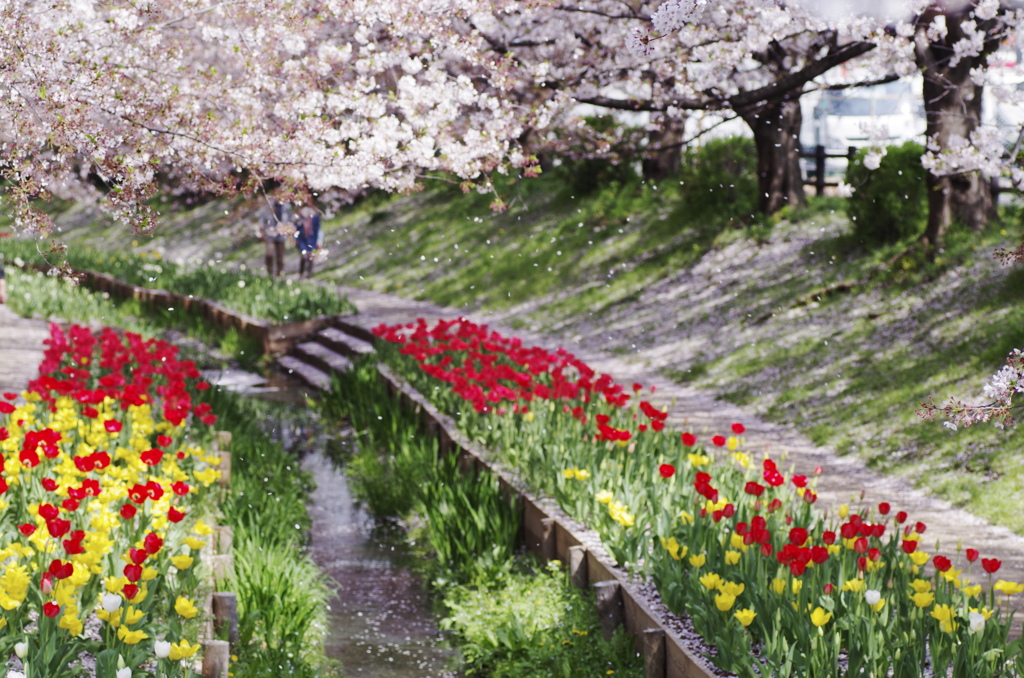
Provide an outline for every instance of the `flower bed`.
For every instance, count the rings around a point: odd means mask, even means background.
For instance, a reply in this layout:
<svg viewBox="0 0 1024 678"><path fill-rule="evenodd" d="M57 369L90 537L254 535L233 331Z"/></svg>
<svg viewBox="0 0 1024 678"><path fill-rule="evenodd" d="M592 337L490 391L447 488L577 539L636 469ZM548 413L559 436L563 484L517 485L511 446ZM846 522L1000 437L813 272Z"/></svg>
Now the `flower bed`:
<svg viewBox="0 0 1024 678"><path fill-rule="evenodd" d="M375 335L398 348L382 353L444 411L455 414L465 434L491 447L537 489L556 498L566 512L600 532L605 545L621 565L655 581L667 606L692 618L696 628L717 651L715 664L738 675L947 675L1024 675L1020 640L1008 644L1007 598L1024 590L1024 585L993 579L1001 564L972 550L928 554L922 544L926 526L883 502L872 511L854 512L841 506L837 517L815 511L814 478L785 474L778 461L743 451L742 424L709 438L665 428L666 413L644 399L645 389L638 383L628 390L607 375L599 375L569 353L532 348L460 319L428 327L424 323L375 328ZM975 584L971 575L980 575L987 585Z"/></svg>
<svg viewBox="0 0 1024 678"><path fill-rule="evenodd" d="M201 586L196 573L210 528L199 518L212 494L204 490L220 478L219 457L206 453L198 444L206 428L217 420L208 405L192 403L195 393L208 387L191 362L178 360L176 347L127 332L123 337L108 328L95 333L74 325L66 333L54 324L38 377L21 396L5 392L0 401L0 501L6 517L0 532L0 605L3 609L0 656L21 659L8 675L51 678L93 673L102 678L191 675L200 624L195 600Z"/></svg>

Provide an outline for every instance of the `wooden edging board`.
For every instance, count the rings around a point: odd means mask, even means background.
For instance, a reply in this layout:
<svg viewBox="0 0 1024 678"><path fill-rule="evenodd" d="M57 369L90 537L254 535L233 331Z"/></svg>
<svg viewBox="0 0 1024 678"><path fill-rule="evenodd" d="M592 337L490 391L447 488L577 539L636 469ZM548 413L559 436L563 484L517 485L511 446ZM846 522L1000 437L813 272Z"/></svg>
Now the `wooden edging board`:
<svg viewBox="0 0 1024 678"><path fill-rule="evenodd" d="M390 396L418 415L421 425L429 435L438 437L440 454L457 454L462 468L489 472L498 478L500 486L516 496L520 512L522 532L527 548L546 561L557 559L569 566L572 579L580 588L604 582L613 582L621 592L622 623L635 640L636 647L644 656L645 678L711 678L715 676L698 657L684 646L684 641L666 620L650 608L638 586L620 569L615 567L596 534L577 525L551 501L533 496L525 490L512 474L488 461L489 454L486 448L467 439L459 432L453 419L439 412L430 402L383 363L377 363L378 374Z"/></svg>
<svg viewBox="0 0 1024 678"><path fill-rule="evenodd" d="M74 270L74 274L89 288L122 299L135 299L148 306L172 311L179 307L191 313L200 315L205 322L224 329L233 329L260 343L264 353L273 355L286 352L296 341L329 325L331 317L323 316L300 322L281 325L269 324L231 310L213 301L158 289L145 288L122 281L107 274L86 270ZM48 266L36 264L29 267L44 273L50 270Z"/></svg>

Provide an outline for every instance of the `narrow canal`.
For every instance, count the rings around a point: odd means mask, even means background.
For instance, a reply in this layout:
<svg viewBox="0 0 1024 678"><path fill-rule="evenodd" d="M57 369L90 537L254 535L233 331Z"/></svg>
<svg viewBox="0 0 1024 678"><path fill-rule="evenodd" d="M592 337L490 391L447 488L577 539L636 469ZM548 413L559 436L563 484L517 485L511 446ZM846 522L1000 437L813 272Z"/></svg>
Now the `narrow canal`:
<svg viewBox="0 0 1024 678"><path fill-rule="evenodd" d="M376 525L374 518L363 510L351 492L347 475L331 458L347 458L346 449L353 444L348 430L332 430L321 422L315 409L308 406L304 395L310 388L275 372L267 380L247 372L230 370L206 373L207 378L228 389L281 404L260 427L298 457L303 468L312 474L317 484L308 506L312 521L309 551L317 565L337 583L337 592L330 605L329 628L325 646L327 657L340 661L345 677L404 678L455 678L455 654L443 643L427 593L413 567L413 559L400 534Z"/></svg>

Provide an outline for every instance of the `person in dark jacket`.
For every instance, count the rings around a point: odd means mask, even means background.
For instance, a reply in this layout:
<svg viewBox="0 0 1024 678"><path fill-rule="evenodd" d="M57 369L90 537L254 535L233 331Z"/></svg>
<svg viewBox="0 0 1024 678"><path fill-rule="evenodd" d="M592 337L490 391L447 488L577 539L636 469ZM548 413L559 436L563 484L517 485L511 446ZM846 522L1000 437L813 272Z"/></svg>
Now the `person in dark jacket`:
<svg viewBox="0 0 1024 678"><path fill-rule="evenodd" d="M311 278L313 272L313 254L321 244L322 238L320 215L313 207L306 207L297 221L295 236L300 256L299 277Z"/></svg>

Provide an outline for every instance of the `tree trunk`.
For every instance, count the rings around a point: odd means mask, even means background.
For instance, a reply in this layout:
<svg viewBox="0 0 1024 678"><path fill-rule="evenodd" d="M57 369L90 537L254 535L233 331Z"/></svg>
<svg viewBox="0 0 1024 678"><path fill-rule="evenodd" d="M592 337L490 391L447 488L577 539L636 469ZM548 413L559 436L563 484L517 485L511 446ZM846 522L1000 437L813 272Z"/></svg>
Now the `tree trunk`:
<svg viewBox="0 0 1024 678"><path fill-rule="evenodd" d="M642 161L642 175L645 180L660 181L676 175L679 170L686 117L670 118L664 115L659 115L658 119L652 120L653 129L648 133L648 149Z"/></svg>
<svg viewBox="0 0 1024 678"><path fill-rule="evenodd" d="M932 7L920 16L915 41L916 62L923 72L923 96L927 125L925 134L943 150L949 149L961 139L968 141L981 122L982 86L975 84L970 76L971 68L985 68L988 54L998 46L998 40L987 40L981 55L962 59L953 67L948 66L953 53L952 46L964 36L962 24L967 17L967 10L942 12L938 7ZM955 220L973 230L981 230L995 214L995 204L989 182L977 171L940 176L929 171L927 179L928 193L928 222L921 240L927 252L933 253L939 248L946 232ZM932 42L927 39L926 29L939 14L944 14L948 33L941 41ZM988 28L981 22L980 31Z"/></svg>
<svg viewBox="0 0 1024 678"><path fill-rule="evenodd" d="M759 198L759 208L763 213L771 214L788 205L807 205L800 166L800 152L799 135L802 119L798 98L769 103L755 110L737 111L752 130L757 152Z"/></svg>

